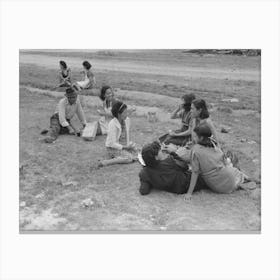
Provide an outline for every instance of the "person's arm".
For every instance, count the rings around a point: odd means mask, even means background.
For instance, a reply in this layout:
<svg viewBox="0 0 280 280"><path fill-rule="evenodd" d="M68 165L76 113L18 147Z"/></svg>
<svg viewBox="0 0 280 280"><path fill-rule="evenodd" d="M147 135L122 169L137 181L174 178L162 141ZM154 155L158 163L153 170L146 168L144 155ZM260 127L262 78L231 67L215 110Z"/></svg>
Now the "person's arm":
<svg viewBox="0 0 280 280"><path fill-rule="evenodd" d="M217 143L218 145L219 143L217 136L216 130L212 121L210 120L208 121L207 122L207 123L211 131L212 135L214 139Z"/></svg>
<svg viewBox="0 0 280 280"><path fill-rule="evenodd" d="M76 112L79 119L83 126L84 128L86 125L86 120L85 115L83 109L79 100L77 98L77 110Z"/></svg>
<svg viewBox="0 0 280 280"><path fill-rule="evenodd" d="M198 173L196 172L192 172L190 185L188 190L187 194L186 194L184 199L186 200L190 200L194 189L198 178Z"/></svg>
<svg viewBox="0 0 280 280"><path fill-rule="evenodd" d="M200 170L200 166L199 161L194 151L195 147L194 145L192 152L191 159L192 174L191 177L191 181L189 186L188 191L184 198L186 201L191 199L192 194L196 184Z"/></svg>
<svg viewBox="0 0 280 280"><path fill-rule="evenodd" d="M181 116L182 106L181 105L177 107L178 108L174 110L171 114L170 118L173 119L180 118Z"/></svg>
<svg viewBox="0 0 280 280"><path fill-rule="evenodd" d="M140 186L139 191L141 195L145 195L149 194L151 190L151 186L148 181L146 171L144 167L140 172L139 175L140 182Z"/></svg>
<svg viewBox="0 0 280 280"><path fill-rule="evenodd" d="M187 130L179 133L171 132L170 131L169 135L175 137L186 136L191 135L191 128L190 128Z"/></svg>

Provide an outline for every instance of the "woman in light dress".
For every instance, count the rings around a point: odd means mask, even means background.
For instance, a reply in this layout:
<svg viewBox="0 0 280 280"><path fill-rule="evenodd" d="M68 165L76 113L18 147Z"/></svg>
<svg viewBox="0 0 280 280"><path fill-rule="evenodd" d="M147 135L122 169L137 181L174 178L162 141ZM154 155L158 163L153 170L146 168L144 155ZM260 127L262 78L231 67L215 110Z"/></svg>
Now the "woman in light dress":
<svg viewBox="0 0 280 280"><path fill-rule="evenodd" d="M84 61L82 64L84 69L82 72L84 75L84 80L76 82L73 85L73 87L80 91L84 89L91 89L96 83L95 77L92 71L91 70L92 65L87 61Z"/></svg>
<svg viewBox="0 0 280 280"><path fill-rule="evenodd" d="M207 123L202 123L194 128L193 139L196 144L192 147L191 154L191 167L192 173L190 186L185 197L186 201L190 199L199 175L200 175L210 189L215 192L220 193L230 193L237 189L237 187L250 180L247 176L229 162L222 150L218 146L213 136L211 129Z"/></svg>

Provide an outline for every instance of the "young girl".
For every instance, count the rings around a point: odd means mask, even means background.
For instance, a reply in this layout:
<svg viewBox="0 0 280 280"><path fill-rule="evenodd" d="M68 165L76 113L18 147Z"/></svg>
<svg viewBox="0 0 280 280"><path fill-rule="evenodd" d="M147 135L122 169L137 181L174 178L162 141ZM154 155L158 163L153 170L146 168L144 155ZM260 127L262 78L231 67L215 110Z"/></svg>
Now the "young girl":
<svg viewBox="0 0 280 280"><path fill-rule="evenodd" d="M207 124L199 124L194 130L194 139L197 144L192 147L191 156L191 165L192 173L190 186L187 193L185 197L186 200L190 199L199 175L200 175L205 182L209 188L215 192L222 193L230 193L235 190L236 190L238 186L246 181L249 181L249 178L239 170L231 165L227 160L224 154L221 149L217 146L217 142L212 138L212 132L210 128Z"/></svg>
<svg viewBox="0 0 280 280"><path fill-rule="evenodd" d="M81 72L84 73L84 79L83 81L79 81L75 83L74 82L73 88L74 86L77 90L88 89L92 88L96 83L95 77L92 71L90 70L92 66L91 65L88 61L85 61L82 63L84 70Z"/></svg>
<svg viewBox="0 0 280 280"><path fill-rule="evenodd" d="M194 130L198 125L202 124L206 124L210 129L212 136L217 143L218 143L217 135L216 130L212 121L210 117L206 103L203 99L197 99L192 102L191 106L191 110L192 120L190 134L191 132L192 136L193 143L195 143L195 139L194 141L195 135Z"/></svg>
<svg viewBox="0 0 280 280"><path fill-rule="evenodd" d="M116 101L112 108L112 114L114 118L109 122L107 136L105 144L107 151L108 155L110 159L104 160L99 163L98 167L124 163L130 163L137 159L131 152L135 151L136 145L128 140L125 144L120 144L120 140L122 133L122 123L127 121L127 105L120 101Z"/></svg>
<svg viewBox="0 0 280 280"><path fill-rule="evenodd" d="M182 125L181 129L174 131L170 131L169 134L164 135L160 138L160 142L164 142L166 144L171 144L171 143L175 145L182 146L184 145L191 140L191 132L189 129L191 121L191 105L193 100L195 100L195 95L193 94L186 94L181 98L182 100L182 104L172 113L171 118L172 119L181 118L182 124Z"/></svg>
<svg viewBox="0 0 280 280"><path fill-rule="evenodd" d="M66 62L64 61L59 61L60 70L59 73L59 83L58 87L70 87L71 85L71 71L69 67L68 69Z"/></svg>

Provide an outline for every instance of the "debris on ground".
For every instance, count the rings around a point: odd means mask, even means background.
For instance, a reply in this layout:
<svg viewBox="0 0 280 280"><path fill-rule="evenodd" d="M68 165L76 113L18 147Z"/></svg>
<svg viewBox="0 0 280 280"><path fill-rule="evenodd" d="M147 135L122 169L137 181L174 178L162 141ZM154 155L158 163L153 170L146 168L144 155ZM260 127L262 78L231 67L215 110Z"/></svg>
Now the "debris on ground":
<svg viewBox="0 0 280 280"><path fill-rule="evenodd" d="M222 99L222 102L227 102L234 103L239 102L239 99L235 98L229 98L225 99Z"/></svg>
<svg viewBox="0 0 280 280"><path fill-rule="evenodd" d="M222 127L221 128L221 133L229 133L231 128L229 127L224 126Z"/></svg>
<svg viewBox="0 0 280 280"><path fill-rule="evenodd" d="M248 141L248 144L256 144L258 142L251 140L253 141Z"/></svg>
<svg viewBox="0 0 280 280"><path fill-rule="evenodd" d="M94 204L91 198L87 198L89 199L86 199L81 202L81 206L85 208L89 208L93 206Z"/></svg>
<svg viewBox="0 0 280 280"><path fill-rule="evenodd" d="M74 181L70 181L64 182L66 181L61 181L61 185L64 187L76 187L78 184L78 182Z"/></svg>
<svg viewBox="0 0 280 280"><path fill-rule="evenodd" d="M221 112L231 114L233 111L231 108L227 107L218 107L217 110Z"/></svg>
<svg viewBox="0 0 280 280"><path fill-rule="evenodd" d="M21 207L25 207L26 206L26 202L24 201L23 201L18 205Z"/></svg>

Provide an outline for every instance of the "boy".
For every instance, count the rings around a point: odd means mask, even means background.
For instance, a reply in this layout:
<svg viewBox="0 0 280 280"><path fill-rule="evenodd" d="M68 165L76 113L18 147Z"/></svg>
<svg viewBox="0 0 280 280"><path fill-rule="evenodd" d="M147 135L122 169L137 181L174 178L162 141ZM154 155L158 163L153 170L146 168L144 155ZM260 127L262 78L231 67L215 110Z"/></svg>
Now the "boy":
<svg viewBox="0 0 280 280"><path fill-rule="evenodd" d="M49 131L45 130L40 134L44 134L48 132L48 136L43 140L47 143L53 143L57 138L59 134L68 134L80 136L80 131L71 126L71 120L76 113L78 117L84 128L86 125L86 121L83 109L81 105L80 101L77 97L77 92L72 88L67 88L66 91L65 98L61 99L58 104L54 115L50 119L50 127Z"/></svg>
<svg viewBox="0 0 280 280"><path fill-rule="evenodd" d="M144 161L146 166L145 165L139 174L140 180L141 185L139 190L141 195L146 195L150 193L151 189L155 189L162 190L173 193L180 194L186 193L189 187L191 176L188 165L186 161L182 159L182 151L176 153L176 152L169 150L170 154L168 155L164 154L162 150L161 145L157 142L153 142L153 143L145 145L142 150L142 157ZM206 186L202 179L200 178L197 183L195 189L197 191L201 189L206 188Z"/></svg>

